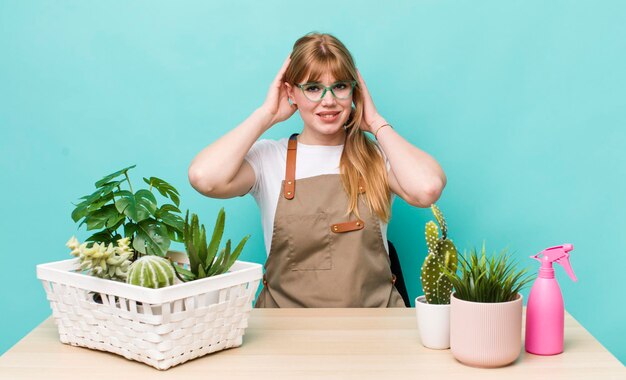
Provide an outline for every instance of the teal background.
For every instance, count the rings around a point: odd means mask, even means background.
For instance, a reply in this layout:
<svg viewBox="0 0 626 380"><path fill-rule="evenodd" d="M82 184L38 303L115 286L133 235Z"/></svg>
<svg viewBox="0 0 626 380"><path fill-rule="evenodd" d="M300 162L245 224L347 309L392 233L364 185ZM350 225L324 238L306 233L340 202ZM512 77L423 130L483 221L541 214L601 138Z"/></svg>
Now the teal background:
<svg viewBox="0 0 626 380"><path fill-rule="evenodd" d="M461 249L486 243L489 251L510 247L523 265L536 270L535 262L527 257L546 247L567 242L575 244L571 262L580 282L572 283L561 268L556 269L568 311L617 357L626 363L626 307L622 284L626 221L626 131L626 22L626 2L616 1L404 1L383 6L373 1L262 2L148 1L0 1L0 125L2 274L0 278L0 353L4 352L51 313L45 294L35 274L36 264L70 258L64 243L75 233L81 240L89 235L71 221L72 202L91 192L96 179L132 163L138 166L129 173L137 189L143 176L158 176L170 182L181 191L182 206L197 212L210 227L220 206L227 210L226 235L238 241L246 232L254 235L241 258L262 263L265 257L259 213L251 196L223 201L203 198L187 182L187 166L196 153L245 119L264 99L269 84L298 37L313 30L335 33L351 50L382 115L409 141L438 158L449 180L439 204L447 218L452 238ZM426 252L423 236L424 223L432 218L429 210L414 208L398 199L388 234L399 250L411 298L420 294L419 269ZM280 138L302 127L297 116L265 133L264 138Z"/></svg>

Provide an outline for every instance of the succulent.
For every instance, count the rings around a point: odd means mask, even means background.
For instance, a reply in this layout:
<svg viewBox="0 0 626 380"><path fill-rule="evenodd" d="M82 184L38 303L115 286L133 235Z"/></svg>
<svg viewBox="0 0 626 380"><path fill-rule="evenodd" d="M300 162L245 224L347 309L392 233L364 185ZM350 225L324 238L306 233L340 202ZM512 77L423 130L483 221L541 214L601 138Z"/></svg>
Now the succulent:
<svg viewBox="0 0 626 380"><path fill-rule="evenodd" d="M182 281L187 281L199 279L225 273L232 266L239 256L243 249L250 235L245 236L235 248L232 252L230 239L226 242L225 247L218 251L219 246L223 235L225 222L225 213L223 207L219 212L216 221L210 243L207 245L206 230L204 225L200 225L197 214L192 214L190 223L189 221L189 212L187 211L183 227L183 235L185 247L189 258L189 270L174 264L173 265Z"/></svg>
<svg viewBox="0 0 626 380"><path fill-rule="evenodd" d="M90 248L87 242L81 244L74 236L65 244L70 249L73 256L79 257L80 261L79 270L86 271L91 275L101 278L125 282L128 275L128 271L134 252L130 246L130 238L125 238L119 239L116 247L111 243L107 244L93 243Z"/></svg>
<svg viewBox="0 0 626 380"><path fill-rule="evenodd" d="M172 285L174 282L174 277L175 273L168 259L151 255L147 255L140 258L131 264L128 273L127 283L144 287L153 288L160 288Z"/></svg>
<svg viewBox="0 0 626 380"><path fill-rule="evenodd" d="M451 240L447 238L447 226L442 213L434 203L431 209L441 229L441 234L437 226L434 221L430 221L426 224L425 233L428 252L421 269L421 281L427 303L432 304L449 304L453 286L451 281L444 273L444 268L455 273L458 264L457 255L457 249Z"/></svg>

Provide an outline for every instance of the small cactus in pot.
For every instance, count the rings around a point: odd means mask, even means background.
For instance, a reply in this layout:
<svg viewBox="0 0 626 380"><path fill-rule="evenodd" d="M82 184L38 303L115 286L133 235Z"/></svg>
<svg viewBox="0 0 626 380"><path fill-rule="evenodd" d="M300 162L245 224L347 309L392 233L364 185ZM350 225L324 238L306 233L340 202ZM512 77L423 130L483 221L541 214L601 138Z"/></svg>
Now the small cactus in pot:
<svg viewBox="0 0 626 380"><path fill-rule="evenodd" d="M431 209L441 230L441 232L434 221L430 221L426 224L425 233L428 252L421 269L421 281L427 303L432 304L449 304L453 286L451 281L445 274L444 268L454 273L456 271L458 263L456 247L447 235L447 226L443 214L437 206L433 204Z"/></svg>
<svg viewBox="0 0 626 380"><path fill-rule="evenodd" d="M429 221L426 225L425 232L428 252L421 269L421 279L424 295L417 297L415 302L420 340L425 347L432 349L446 349L450 347L450 299L452 292L452 282L445 274L446 270L456 271L457 265L457 249L448 236L447 225L442 213L437 206L433 204L431 209L439 226L433 221Z"/></svg>

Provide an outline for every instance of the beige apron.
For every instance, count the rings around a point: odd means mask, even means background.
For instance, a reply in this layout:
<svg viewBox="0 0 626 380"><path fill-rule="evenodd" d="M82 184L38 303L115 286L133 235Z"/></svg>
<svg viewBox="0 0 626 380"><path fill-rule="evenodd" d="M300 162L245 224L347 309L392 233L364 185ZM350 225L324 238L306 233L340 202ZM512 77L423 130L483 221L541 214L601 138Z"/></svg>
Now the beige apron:
<svg viewBox="0 0 626 380"><path fill-rule="evenodd" d="M385 249L378 219L369 210L362 196L359 197L359 211L364 220L344 216L349 201L338 174L321 175L297 180L296 187L295 172L297 133L290 137L287 156L286 175L281 188L274 221L272 243L265 267L264 286L254 307L406 307L394 285L396 277L391 273L389 257Z"/></svg>

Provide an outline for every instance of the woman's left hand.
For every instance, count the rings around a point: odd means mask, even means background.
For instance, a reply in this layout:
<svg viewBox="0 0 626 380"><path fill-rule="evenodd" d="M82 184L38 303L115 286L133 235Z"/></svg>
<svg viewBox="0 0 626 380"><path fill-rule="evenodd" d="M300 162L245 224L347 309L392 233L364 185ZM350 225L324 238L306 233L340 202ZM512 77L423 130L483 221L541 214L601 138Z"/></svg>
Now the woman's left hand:
<svg viewBox="0 0 626 380"><path fill-rule="evenodd" d="M379 115L374 104L371 96L361 75L359 70L357 68L358 80L361 91L363 95L364 103L364 122L361 126L361 129L367 132L374 133L374 129L382 125L386 124L385 119Z"/></svg>

